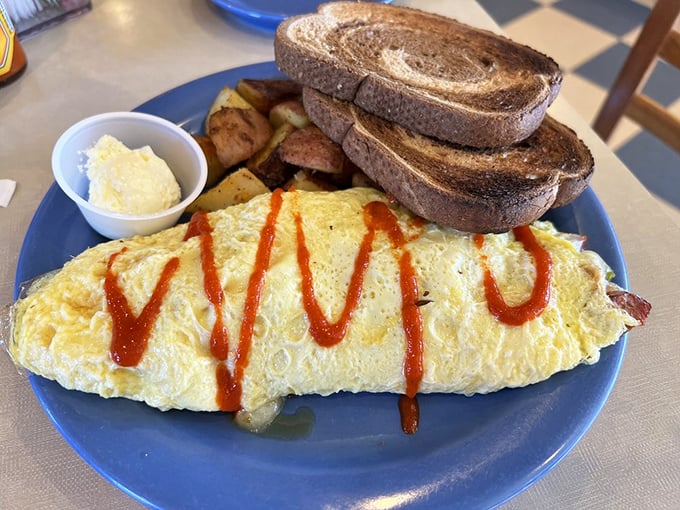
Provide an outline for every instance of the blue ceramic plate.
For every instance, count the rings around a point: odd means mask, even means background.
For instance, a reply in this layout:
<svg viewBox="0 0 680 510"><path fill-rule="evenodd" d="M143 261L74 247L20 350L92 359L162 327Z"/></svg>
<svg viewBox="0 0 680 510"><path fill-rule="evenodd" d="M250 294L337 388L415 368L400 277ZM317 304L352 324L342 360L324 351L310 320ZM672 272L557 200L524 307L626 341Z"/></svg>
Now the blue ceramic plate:
<svg viewBox="0 0 680 510"><path fill-rule="evenodd" d="M315 12L318 5L325 2L318 0L212 0L213 4L244 21L261 27L273 29L284 19L293 15ZM363 1L383 3L391 3L392 0L361 0Z"/></svg>
<svg viewBox="0 0 680 510"><path fill-rule="evenodd" d="M238 430L228 416L220 413L160 412L143 404L122 399L107 399L62 388L55 383L33 375L31 381L36 394L54 424L77 452L104 477L136 499L154 508L220 508L226 506L253 508L389 508L489 508L508 500L544 475L577 443L596 417L609 394L623 360L626 338L603 351L599 363L556 375L545 382L530 387L468 398L456 395L421 395L421 429L413 437L401 433L396 395L342 394L324 398L311 396L288 399L285 412L292 413L301 406L311 409L316 421L309 435L301 439L280 439L260 437ZM86 223L72 202L54 184L42 201L27 232L16 275L17 284L59 266L85 249L103 241ZM258 78L279 76L272 62L217 73L176 88L140 106L138 110L162 116L193 132L199 132L206 112L218 91L243 77ZM618 285L627 286L625 266L615 234L595 194L589 189L572 204L547 215L561 230L588 235L588 247L598 251L616 271Z"/></svg>

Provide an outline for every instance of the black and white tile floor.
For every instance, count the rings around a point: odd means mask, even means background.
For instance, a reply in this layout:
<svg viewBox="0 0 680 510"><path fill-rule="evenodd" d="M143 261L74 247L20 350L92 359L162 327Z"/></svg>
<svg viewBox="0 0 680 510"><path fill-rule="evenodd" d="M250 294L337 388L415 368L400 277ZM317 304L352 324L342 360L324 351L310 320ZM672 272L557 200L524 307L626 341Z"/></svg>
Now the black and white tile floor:
<svg viewBox="0 0 680 510"><path fill-rule="evenodd" d="M503 29L509 37L526 44L553 57L563 69L564 79L561 92L569 103L588 121L592 123L607 93L650 11L650 1L618 0L478 0L482 6ZM680 155L643 130L634 122L624 118L612 135L609 145L649 191L657 197L672 217L680 224ZM680 114L680 71L662 61L652 73L644 91L670 110Z"/></svg>

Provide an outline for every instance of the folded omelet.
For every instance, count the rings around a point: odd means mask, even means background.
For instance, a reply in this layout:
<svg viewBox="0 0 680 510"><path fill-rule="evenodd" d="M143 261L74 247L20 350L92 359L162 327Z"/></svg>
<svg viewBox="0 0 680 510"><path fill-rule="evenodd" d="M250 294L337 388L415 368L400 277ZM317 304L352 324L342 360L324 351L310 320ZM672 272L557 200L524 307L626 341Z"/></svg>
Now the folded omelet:
<svg viewBox="0 0 680 510"><path fill-rule="evenodd" d="M352 392L392 392L413 396L419 392L482 393L537 383L560 371L598 361L600 349L616 342L625 331L640 322L610 298L609 268L596 253L582 250L577 236L558 233L550 223L542 222L507 233L481 236L425 223L372 189L356 188L337 192L278 191L217 212L194 217L192 221L154 235L104 243L88 249L38 285L14 305L14 330L7 347L16 364L71 389L139 400L160 409L237 410L254 411L288 395Z"/></svg>

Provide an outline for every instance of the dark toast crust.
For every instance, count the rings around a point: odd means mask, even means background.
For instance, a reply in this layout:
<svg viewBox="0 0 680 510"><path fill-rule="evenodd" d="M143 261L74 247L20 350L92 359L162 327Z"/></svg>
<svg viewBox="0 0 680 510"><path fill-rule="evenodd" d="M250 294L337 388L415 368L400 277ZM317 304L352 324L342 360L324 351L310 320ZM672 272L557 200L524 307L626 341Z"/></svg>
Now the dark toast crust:
<svg viewBox="0 0 680 510"><path fill-rule="evenodd" d="M493 33L475 28L441 16L413 9L374 3L334 2L321 5L318 13L289 18L278 27L275 40L276 61L281 71L296 81L339 99L353 102L367 111L426 135L459 144L477 147L495 147L508 145L528 137L540 124L547 108L559 92L562 76L559 67L552 59L530 48Z"/></svg>
<svg viewBox="0 0 680 510"><path fill-rule="evenodd" d="M340 101L306 87L303 92L304 106L312 122L343 148L348 158L405 207L428 220L464 231L486 233L507 231L514 227L531 223L552 207L564 205L575 199L586 187L594 169L594 162L590 151L572 130L548 116L532 136L514 146L492 149L478 149L451 144L423 136L363 111L351 103Z"/></svg>

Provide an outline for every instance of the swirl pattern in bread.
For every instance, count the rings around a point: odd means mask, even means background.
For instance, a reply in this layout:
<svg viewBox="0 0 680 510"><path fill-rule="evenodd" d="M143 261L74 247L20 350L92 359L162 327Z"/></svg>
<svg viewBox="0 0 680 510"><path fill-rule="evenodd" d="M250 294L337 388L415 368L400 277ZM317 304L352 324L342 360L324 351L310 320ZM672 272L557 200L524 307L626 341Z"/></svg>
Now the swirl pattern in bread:
<svg viewBox="0 0 680 510"><path fill-rule="evenodd" d="M479 147L495 147L508 145L524 139L537 129L544 117L547 108L559 92L562 76L559 67L552 59L530 48L493 33L475 28L445 17L412 9L373 3L333 2L320 6L317 13L289 18L278 27L275 40L276 61L280 69L294 80L339 99L352 102L369 112L423 134L458 144Z"/></svg>

